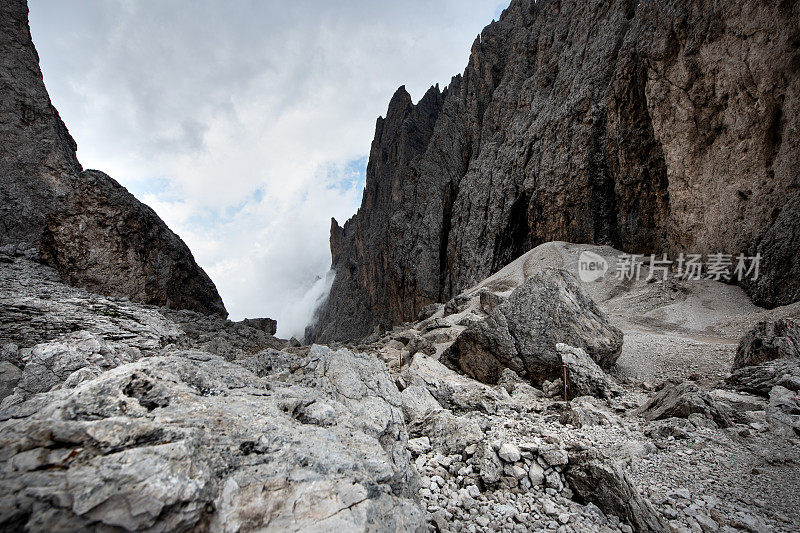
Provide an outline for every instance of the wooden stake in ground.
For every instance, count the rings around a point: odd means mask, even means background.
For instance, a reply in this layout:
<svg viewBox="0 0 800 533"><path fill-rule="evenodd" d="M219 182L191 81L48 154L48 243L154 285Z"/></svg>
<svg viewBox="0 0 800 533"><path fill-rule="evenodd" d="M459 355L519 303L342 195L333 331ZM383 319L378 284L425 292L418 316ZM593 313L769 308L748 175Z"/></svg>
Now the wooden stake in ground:
<svg viewBox="0 0 800 533"><path fill-rule="evenodd" d="M566 363L562 362L563 375L564 393L564 401L566 402L568 401L567 392L567 370Z"/></svg>

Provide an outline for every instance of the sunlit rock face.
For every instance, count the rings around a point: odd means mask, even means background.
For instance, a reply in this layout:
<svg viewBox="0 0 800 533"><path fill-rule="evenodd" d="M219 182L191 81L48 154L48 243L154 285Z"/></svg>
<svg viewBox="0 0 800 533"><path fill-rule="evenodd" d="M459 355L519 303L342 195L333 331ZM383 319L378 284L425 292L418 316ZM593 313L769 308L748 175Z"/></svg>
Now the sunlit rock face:
<svg viewBox="0 0 800 533"><path fill-rule="evenodd" d="M140 202L116 181L99 171L83 170L76 157L76 145L49 99L42 77L27 21L28 10L25 0L11 0L0 5L0 63L3 67L0 83L0 244L38 248L41 260L56 268L65 281L103 294L125 296L139 302L226 316L227 312L213 282L196 263L188 247L151 209Z"/></svg>
<svg viewBox="0 0 800 533"><path fill-rule="evenodd" d="M782 305L800 299L797 264L800 247L800 149L797 138L799 70L797 7L790 3L722 1L709 6L683 0L660 2L616 1L596 3L514 0L499 20L486 27L474 44L466 70L443 89L431 88L415 106L403 87L392 98L385 118L378 119L367 171L367 182L360 211L342 227L334 221L330 237L336 281L309 337L321 340L353 338L414 318L426 304L445 301L540 243L557 240L611 245L627 252L762 253L760 278L744 287L760 306Z"/></svg>

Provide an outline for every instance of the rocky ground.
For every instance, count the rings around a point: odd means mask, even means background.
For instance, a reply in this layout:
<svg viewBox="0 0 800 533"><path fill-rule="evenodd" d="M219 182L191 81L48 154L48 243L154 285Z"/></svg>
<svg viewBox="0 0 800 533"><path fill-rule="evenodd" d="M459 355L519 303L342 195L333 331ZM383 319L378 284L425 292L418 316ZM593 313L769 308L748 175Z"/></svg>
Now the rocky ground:
<svg viewBox="0 0 800 533"><path fill-rule="evenodd" d="M425 309L420 320L352 346L297 346L273 337L274 324L267 320L236 323L189 312L178 312L95 295L63 284L55 271L36 262L33 251L15 250L0 257L0 334L3 400L0 409L0 523L4 530L61 531L84 529L107 531L399 530L482 531L796 531L800 522L800 385L800 326L790 320L756 328L737 355L739 338L763 320L798 316L798 305L767 311L754 307L736 287L708 282L665 286L645 282L622 284L611 278L585 285L552 268L572 269L582 247L553 242L536 249L448 303ZM567 365L569 402L563 402L562 362ZM591 249L612 260L616 251L596 247Z"/></svg>
<svg viewBox="0 0 800 533"><path fill-rule="evenodd" d="M437 463L455 461L434 446L415 460L423 477L422 497L442 529L542 530L581 531L617 527L618 523L592 516L593 507L582 507L564 479L547 481L551 466L534 453L542 443L553 442L566 451L574 447L598 450L618 462L631 481L650 500L672 531L791 531L800 529L800 440L766 421L768 398L732 390L727 381L741 336L761 321L800 316L800 304L767 311L752 304L740 288L713 281L646 283L647 269L639 282L619 281L612 274L596 283L582 285L613 324L625 334L622 349L610 372L622 392L609 401L583 397L566 404L558 399L562 385L545 382L539 390L517 382L516 376L491 388L493 402L476 402L480 407L453 404L434 393L438 403L476 422L495 451L509 444L521 449L521 460L499 463L507 477L494 490L465 498L471 484L482 487L474 456L466 459L472 478L459 468L437 468ZM450 303L423 311L431 316L421 322L395 328L393 332L358 346L363 351L378 351L403 384L410 372L430 389L431 364L443 375L452 371L439 363L471 322L486 314L479 294L487 291L506 296L544 268L563 268L576 274L578 256L586 249L606 257L613 274L618 251L605 247L551 243L538 247ZM727 422L716 421L705 412L680 412L663 420L648 420L640 411L657 389L688 381L696 384L697 393L726 413ZM545 469L545 483L531 488L531 478L524 475L534 463ZM428 353L415 355L410 366L399 367L421 345ZM452 391L465 388L460 381L444 388ZM536 466L534 480L541 480Z"/></svg>

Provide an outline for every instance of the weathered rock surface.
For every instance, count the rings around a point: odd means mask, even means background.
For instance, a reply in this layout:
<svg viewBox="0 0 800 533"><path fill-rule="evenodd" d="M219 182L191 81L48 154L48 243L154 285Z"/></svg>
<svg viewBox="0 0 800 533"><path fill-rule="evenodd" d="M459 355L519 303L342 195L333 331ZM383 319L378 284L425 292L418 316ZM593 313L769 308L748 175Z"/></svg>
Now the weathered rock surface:
<svg viewBox="0 0 800 533"><path fill-rule="evenodd" d="M2 360L4 361L0 361L0 401L12 394L22 375L20 368L8 361Z"/></svg>
<svg viewBox="0 0 800 533"><path fill-rule="evenodd" d="M284 380L265 381L243 367L200 351L175 351L120 366L68 389L49 392L0 410L0 447L3 464L0 522L4 529L26 528L30 530L123 528L129 530L183 530L204 525L213 531L334 529L341 530L414 530L423 526L424 516L412 498L418 480L409 462L399 394L382 364L373 358L316 346Z"/></svg>
<svg viewBox="0 0 800 533"><path fill-rule="evenodd" d="M376 358L316 346L288 352L274 349L286 344L268 334L273 325L269 319L234 323L212 315L164 309L96 295L61 283L55 270L19 256L0 263L0 328L4 397L0 412L0 527L4 530L209 530L213 531L334 529L412 531L424 527L425 517L415 500L418 477L409 460L402 399L383 363Z"/></svg>
<svg viewBox="0 0 800 533"><path fill-rule="evenodd" d="M567 403L553 400L508 368L495 385L480 383L442 364L438 359L470 321L482 320L511 294L484 286L437 308L421 322L403 327L358 348L370 356L320 347L295 347L269 336L270 322L233 323L216 317L137 304L62 285L55 270L19 256L0 263L0 362L21 371L7 383L15 388L0 407L0 528L10 530L195 530L204 531L295 530L464 531L629 533L651 508L668 518L673 531L742 524L788 532L797 519L796 435L785 426L786 404L773 402L776 412L764 413L766 401L727 391L714 391L715 399L740 411L732 429L723 430L699 413L647 423L635 413L645 395L620 381L621 395L608 399L578 397ZM592 493L569 476L588 468L569 451L600 450L591 472L592 486L616 488ZM746 504L762 496L770 505Z"/></svg>
<svg viewBox="0 0 800 533"><path fill-rule="evenodd" d="M580 396L571 400L567 409L562 414L560 418L561 423L565 424L569 424L580 428L590 426L619 424L622 421L605 406L593 396Z"/></svg>
<svg viewBox="0 0 800 533"><path fill-rule="evenodd" d="M497 408L497 404L504 398L509 396L505 390L497 390L455 373L440 362L425 355L418 353L400 375L403 382L409 385L408 389L404 389L403 393L412 388L419 387L426 389L439 405L455 412L472 411L494 412Z"/></svg>
<svg viewBox="0 0 800 533"><path fill-rule="evenodd" d="M496 383L504 368L510 368L520 376L538 383L561 376L561 357L556 349L557 343L565 343L585 350L594 361L607 368L611 366L619 355L622 345L622 333L608 322L603 314L570 274L563 270L548 269L529 278L506 298L490 293L483 299L486 318L469 323L442 357L469 375L483 382Z"/></svg>
<svg viewBox="0 0 800 533"><path fill-rule="evenodd" d="M122 186L102 172L82 169L76 157L76 145L49 99L42 77L27 21L28 11L25 0L9 0L0 6L0 94L0 245L22 245L40 249L40 259L58 270L62 277L70 283L102 294L128 297L135 301L178 309L186 309L226 317L227 313L212 281L195 262L187 246L151 209L137 200Z"/></svg>
<svg viewBox="0 0 800 533"><path fill-rule="evenodd" d="M762 255L760 277L743 285L760 306L783 305L800 299L800 209L798 141L800 90L798 8L795 2L723 1L708 7L687 0L586 2L517 0L475 40L466 70L442 90L432 87L415 106L403 87L393 96L385 117L378 120L367 169L367 182L360 210L342 228L334 220L331 231L332 264L337 273L330 296L309 336L321 341L360 338L380 328L412 320L431 302L444 302L538 244L556 240L610 245L631 253L740 253Z"/></svg>
<svg viewBox="0 0 800 533"><path fill-rule="evenodd" d="M765 362L783 358L791 358L800 359L800 322L789 318L785 318L774 321L765 321L760 323L742 338L737 349L732 369L733 371L746 366L754 366Z"/></svg>
<svg viewBox="0 0 800 533"><path fill-rule="evenodd" d="M731 425L729 414L714 399L711 395L701 389L692 382L688 381L682 383L666 386L659 392L645 405L640 410L641 414L649 420L659 420L672 417L681 418L687 418L694 414L700 414L715 422L720 427L727 427Z"/></svg>
<svg viewBox="0 0 800 533"><path fill-rule="evenodd" d="M777 385L771 390L769 396L769 405L766 410L766 419L774 431L780 434L791 436L800 436L800 390L790 390L784 387Z"/></svg>

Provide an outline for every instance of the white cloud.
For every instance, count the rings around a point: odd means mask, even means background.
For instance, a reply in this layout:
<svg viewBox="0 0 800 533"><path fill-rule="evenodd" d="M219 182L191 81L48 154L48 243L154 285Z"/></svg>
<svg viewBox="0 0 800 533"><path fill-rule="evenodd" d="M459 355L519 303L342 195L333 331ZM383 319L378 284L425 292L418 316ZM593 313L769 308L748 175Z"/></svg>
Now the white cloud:
<svg viewBox="0 0 800 533"><path fill-rule="evenodd" d="M457 0L394 2L356 1L237 2L209 1L160 2L31 0L31 25L50 95L79 145L79 158L85 167L104 170L148 204L185 240L216 284L233 318L268 316L278 319L280 335L299 335L321 290L329 263L328 233L331 216L342 222L357 210L363 185L364 158L368 154L376 117L384 113L392 93L404 83L416 100L433 84L446 85L466 64L471 43L482 27L500 12L498 0Z"/></svg>

